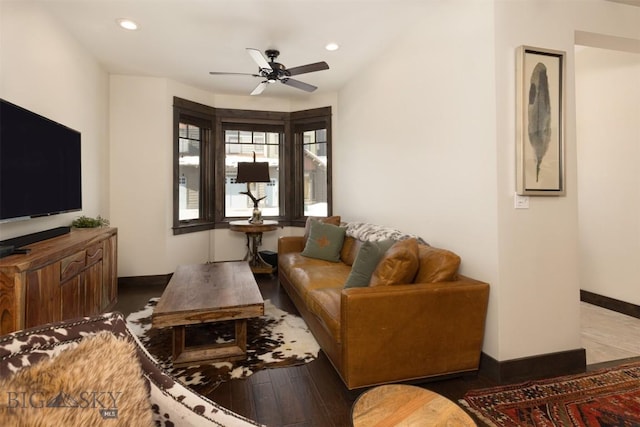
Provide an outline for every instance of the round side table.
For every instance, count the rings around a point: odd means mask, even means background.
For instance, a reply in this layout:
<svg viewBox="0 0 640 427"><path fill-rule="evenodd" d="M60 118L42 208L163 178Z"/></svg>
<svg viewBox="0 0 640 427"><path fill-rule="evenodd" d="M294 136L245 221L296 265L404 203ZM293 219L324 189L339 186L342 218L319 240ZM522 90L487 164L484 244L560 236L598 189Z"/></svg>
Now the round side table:
<svg viewBox="0 0 640 427"><path fill-rule="evenodd" d="M271 274L274 270L273 266L264 261L260 255L258 249L262 242L262 234L265 232L276 230L278 225L278 221L266 220L259 224L255 224L251 223L247 220L229 222L231 231L242 232L246 234L247 244L247 252L243 260L248 262L253 273L266 273Z"/></svg>
<svg viewBox="0 0 640 427"><path fill-rule="evenodd" d="M371 389L360 395L354 404L352 411L353 427L394 426L427 426L431 427L444 426L476 427L475 423L471 417L452 401L434 392L419 387L407 385L383 385Z"/></svg>

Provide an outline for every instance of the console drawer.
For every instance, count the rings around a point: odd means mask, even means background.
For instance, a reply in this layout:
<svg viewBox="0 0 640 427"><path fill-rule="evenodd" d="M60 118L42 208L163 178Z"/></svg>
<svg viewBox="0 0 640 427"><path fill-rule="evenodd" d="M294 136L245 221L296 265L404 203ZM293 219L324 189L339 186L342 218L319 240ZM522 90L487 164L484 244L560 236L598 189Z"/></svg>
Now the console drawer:
<svg viewBox="0 0 640 427"><path fill-rule="evenodd" d="M90 266L102 260L103 256L103 247L102 243L99 243L87 248L86 251L86 267Z"/></svg>
<svg viewBox="0 0 640 427"><path fill-rule="evenodd" d="M72 277L80 273L84 268L86 264L86 250L81 251L76 253L61 260L60 263L60 281L63 282Z"/></svg>

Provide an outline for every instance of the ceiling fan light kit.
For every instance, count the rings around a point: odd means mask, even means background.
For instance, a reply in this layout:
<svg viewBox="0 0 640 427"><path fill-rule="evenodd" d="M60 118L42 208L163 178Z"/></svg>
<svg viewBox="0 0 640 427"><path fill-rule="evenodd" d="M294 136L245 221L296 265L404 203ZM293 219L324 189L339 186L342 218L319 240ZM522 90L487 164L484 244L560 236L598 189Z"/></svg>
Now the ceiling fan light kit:
<svg viewBox="0 0 640 427"><path fill-rule="evenodd" d="M280 53L278 50L272 49L265 50L265 54L269 61L263 55L259 50L247 47L247 51L259 68L258 74L227 72L210 72L211 75L247 75L264 79L251 93L251 95L257 95L261 94L269 83L274 83L278 81L288 86L308 92L316 91L317 87L307 83L291 78L291 76L329 69L328 64L323 61L287 69L282 63L275 62Z"/></svg>

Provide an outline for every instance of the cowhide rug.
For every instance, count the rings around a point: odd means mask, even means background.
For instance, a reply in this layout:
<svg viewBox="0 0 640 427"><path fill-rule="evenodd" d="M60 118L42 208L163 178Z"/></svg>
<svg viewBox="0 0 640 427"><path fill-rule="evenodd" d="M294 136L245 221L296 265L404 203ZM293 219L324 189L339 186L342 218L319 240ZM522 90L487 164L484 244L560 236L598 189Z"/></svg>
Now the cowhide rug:
<svg viewBox="0 0 640 427"><path fill-rule="evenodd" d="M126 319L129 327L164 369L187 385L201 392L214 390L220 383L232 379L248 377L256 371L264 369L299 365L310 362L318 356L319 346L302 318L279 309L268 300L264 301L265 315L259 318L247 319L247 358L239 361L223 362L179 368L174 368L172 364L172 328L155 329L151 327L151 315L159 298L152 298L142 310L130 314ZM221 322L190 326L186 332L187 346L215 342L220 343L233 341L234 335L234 322Z"/></svg>

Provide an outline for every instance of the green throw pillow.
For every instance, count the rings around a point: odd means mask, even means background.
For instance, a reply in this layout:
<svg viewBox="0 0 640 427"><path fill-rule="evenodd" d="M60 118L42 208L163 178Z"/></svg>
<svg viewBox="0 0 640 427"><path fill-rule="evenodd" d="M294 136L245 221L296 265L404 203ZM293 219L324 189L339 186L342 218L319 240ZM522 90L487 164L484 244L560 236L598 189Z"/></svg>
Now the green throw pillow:
<svg viewBox="0 0 640 427"><path fill-rule="evenodd" d="M340 252L343 244L345 233L345 229L341 227L313 220L311 223L310 232L304 249L301 254L307 257L321 259L337 263L340 259Z"/></svg>
<svg viewBox="0 0 640 427"><path fill-rule="evenodd" d="M382 241L365 241L358 252L349 275L345 283L345 288L360 287L368 287L371 277L379 262L385 253L395 242L394 240L384 240Z"/></svg>

